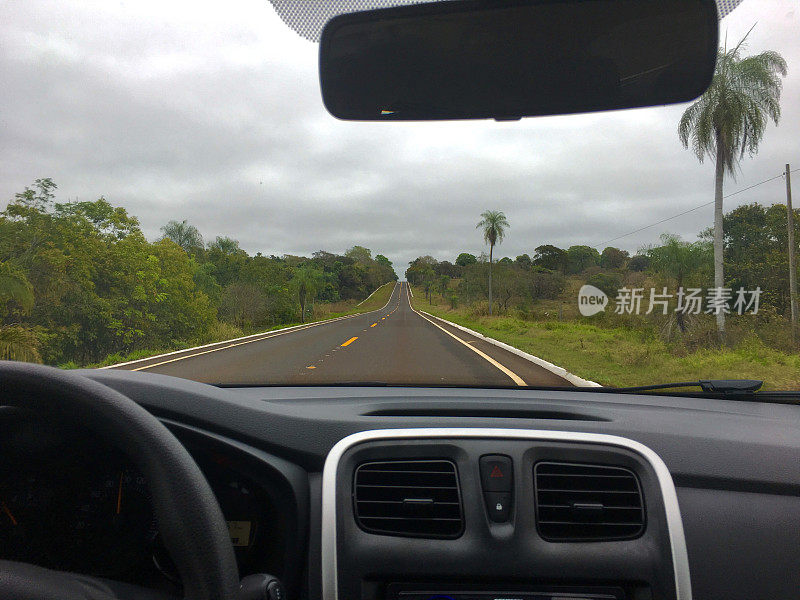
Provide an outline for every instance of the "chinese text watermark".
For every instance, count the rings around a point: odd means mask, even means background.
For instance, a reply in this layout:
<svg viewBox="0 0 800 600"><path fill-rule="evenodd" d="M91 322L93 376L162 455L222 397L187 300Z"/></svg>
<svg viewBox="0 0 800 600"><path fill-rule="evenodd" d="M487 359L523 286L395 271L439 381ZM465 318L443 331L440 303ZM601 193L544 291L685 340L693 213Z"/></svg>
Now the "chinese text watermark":
<svg viewBox="0 0 800 600"><path fill-rule="evenodd" d="M758 314L762 290L759 286L752 290L727 288L723 287L699 288L678 288L676 292L670 293L667 288L633 288L623 287L618 290L614 301L616 314L667 314L671 312L695 315L700 314ZM578 294L579 311L584 316L591 316L603 311L609 303L608 294L591 285L583 285Z"/></svg>

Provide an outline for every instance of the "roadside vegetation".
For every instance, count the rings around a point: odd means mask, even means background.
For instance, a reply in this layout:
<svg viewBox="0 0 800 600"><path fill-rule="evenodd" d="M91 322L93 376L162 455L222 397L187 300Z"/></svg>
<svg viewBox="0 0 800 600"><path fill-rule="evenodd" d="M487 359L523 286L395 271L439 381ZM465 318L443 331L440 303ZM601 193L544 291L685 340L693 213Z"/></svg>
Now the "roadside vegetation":
<svg viewBox="0 0 800 600"><path fill-rule="evenodd" d="M102 198L93 202L55 202L56 183L42 178L13 198L0 214L0 359L24 360L71 367L117 362L305 322L378 309L387 301L396 276L388 258L357 245L340 255L320 250L309 257L251 255L239 247L238 241L221 236L206 244L197 229L185 221L171 221L164 226L159 240L147 241L136 218ZM378 287L378 292L359 306Z"/></svg>
<svg viewBox="0 0 800 600"><path fill-rule="evenodd" d="M415 308L469 328L560 366L581 377L604 385L617 387L702 379L741 378L765 380L764 389L800 389L800 355L770 348L756 336L747 336L732 347L723 349L711 346L699 346L693 349L683 342L665 340L656 327L638 326L628 323L614 323L612 319L596 321L565 311L562 319L558 320L559 302L541 303L536 311L490 316L467 306L453 308L437 294L430 301L424 299L422 288L414 288L413 304ZM704 325L704 336L715 337L715 328L712 320Z"/></svg>
<svg viewBox="0 0 800 600"><path fill-rule="evenodd" d="M665 233L657 243L642 248L634 255L613 246L600 251L585 244L563 248L545 243L516 258L503 257L492 266L492 315L488 305L488 256L460 253L453 262L422 255L410 263L405 276L414 288L414 306L514 346L563 367L581 377L606 385L623 386L705 378L748 378L765 380L767 389L800 389L800 354L792 338L790 322L787 212L785 205L748 204L724 214L724 246L726 286L734 290L761 290L758 308L727 315L725 344L720 343L715 315L706 312L706 303L698 314L677 310L676 289L701 288L704 297L714 280L712 230L702 231L693 243ZM585 283L602 290L610 300L604 311L588 317L579 313L578 293ZM623 288L644 290L639 313L616 313L618 293ZM672 295L665 308L658 305L647 315L651 289L660 294L665 287ZM794 210L795 239L800 239L800 210Z"/></svg>

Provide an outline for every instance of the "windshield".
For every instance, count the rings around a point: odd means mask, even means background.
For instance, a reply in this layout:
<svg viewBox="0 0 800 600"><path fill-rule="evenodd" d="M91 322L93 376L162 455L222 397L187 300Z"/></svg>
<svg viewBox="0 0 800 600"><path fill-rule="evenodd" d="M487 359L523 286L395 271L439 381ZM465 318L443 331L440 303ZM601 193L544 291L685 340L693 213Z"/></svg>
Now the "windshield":
<svg viewBox="0 0 800 600"><path fill-rule="evenodd" d="M720 0L720 46L714 83L700 99L681 105L512 121L346 122L328 115L320 98L317 41L322 23L338 12L401 2L320 3L260 0L227 2L26 0L0 6L0 115L0 359L40 362L65 368L102 367L171 375L215 384L248 385L398 384L476 386L629 386L723 378L763 380L765 389L800 390L800 343L796 297L800 212L787 210L792 181L800 190L800 14L796 0Z"/></svg>

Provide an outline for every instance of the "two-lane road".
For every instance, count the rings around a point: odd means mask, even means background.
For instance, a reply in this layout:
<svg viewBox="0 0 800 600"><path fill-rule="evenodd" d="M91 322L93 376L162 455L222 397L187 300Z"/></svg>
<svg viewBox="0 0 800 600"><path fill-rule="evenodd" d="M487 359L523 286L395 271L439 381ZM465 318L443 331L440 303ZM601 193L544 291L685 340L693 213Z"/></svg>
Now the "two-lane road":
<svg viewBox="0 0 800 600"><path fill-rule="evenodd" d="M410 304L408 285L403 282L396 285L386 306L377 311L249 337L119 365L115 368L154 372L217 384L266 384L317 385L333 383L443 384L488 386L497 385L570 385L566 380L517 355L415 311Z"/></svg>

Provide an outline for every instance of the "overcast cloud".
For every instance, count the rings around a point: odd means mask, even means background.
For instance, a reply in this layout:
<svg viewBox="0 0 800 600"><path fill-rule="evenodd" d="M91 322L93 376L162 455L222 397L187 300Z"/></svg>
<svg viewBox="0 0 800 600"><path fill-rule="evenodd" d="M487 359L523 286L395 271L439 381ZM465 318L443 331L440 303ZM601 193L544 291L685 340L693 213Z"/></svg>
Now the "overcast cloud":
<svg viewBox="0 0 800 600"><path fill-rule="evenodd" d="M237 238L250 253L307 255L319 249L340 252L357 243L389 256L401 276L409 260L424 253L451 260L461 251L480 253L484 248L475 224L485 208L504 209L512 226L498 254L513 257L546 242L564 247L581 242L596 245L713 199L713 164L701 164L677 141L677 123L685 106L506 122L408 123L348 123L330 118L321 104L317 74L317 46L286 27L266 0L229 0L222 2L155 0L121 1L23 0L2 3L0 16L0 206L39 177L52 177L59 187L58 200L106 198L138 216L147 235L154 240L169 219L189 219L210 242L217 234ZM795 0L747 0L721 23L730 40L737 40L756 22L747 51L777 50L789 61L789 75L785 80L780 127L770 126L756 158L743 160L737 180L726 180L726 194L779 174L787 161L800 168L800 8ZM712 206L612 243L633 252L667 230L691 239L712 222ZM786 200L782 179L726 200L726 209L753 201L769 204Z"/></svg>

